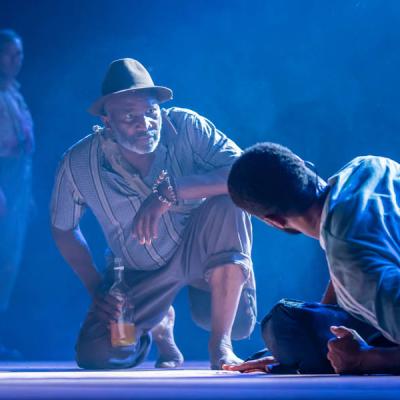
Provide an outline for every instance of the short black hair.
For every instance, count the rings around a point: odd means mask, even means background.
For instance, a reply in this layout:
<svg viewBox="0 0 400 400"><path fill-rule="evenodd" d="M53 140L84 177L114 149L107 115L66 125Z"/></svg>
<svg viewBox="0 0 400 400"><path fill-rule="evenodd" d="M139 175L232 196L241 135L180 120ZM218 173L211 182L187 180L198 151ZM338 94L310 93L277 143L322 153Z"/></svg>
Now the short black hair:
<svg viewBox="0 0 400 400"><path fill-rule="evenodd" d="M297 156L289 149L276 143L264 142L255 145L247 149L233 165L228 180L229 195L237 206L257 216L278 215L282 216L299 215L308 209L318 199L317 180L317 175L306 166L304 161Z"/></svg>
<svg viewBox="0 0 400 400"><path fill-rule="evenodd" d="M18 40L22 41L21 37L13 30L11 29L3 29L1 30L0 31L0 50L2 50L3 46L8 43Z"/></svg>

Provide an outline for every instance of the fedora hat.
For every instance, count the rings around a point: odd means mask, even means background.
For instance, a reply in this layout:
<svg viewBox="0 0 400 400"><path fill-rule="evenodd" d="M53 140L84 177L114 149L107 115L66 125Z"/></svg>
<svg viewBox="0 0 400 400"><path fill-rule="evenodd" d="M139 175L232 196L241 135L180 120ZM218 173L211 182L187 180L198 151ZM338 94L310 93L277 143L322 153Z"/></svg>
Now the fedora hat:
<svg viewBox="0 0 400 400"><path fill-rule="evenodd" d="M129 58L122 58L114 61L110 64L102 84L101 95L90 107L88 111L92 114L97 116L104 115L104 106L106 101L112 97L120 94L130 92L134 93L138 92L147 93L154 97L160 104L173 98L173 92L170 88L155 85L149 73L141 63L136 60Z"/></svg>

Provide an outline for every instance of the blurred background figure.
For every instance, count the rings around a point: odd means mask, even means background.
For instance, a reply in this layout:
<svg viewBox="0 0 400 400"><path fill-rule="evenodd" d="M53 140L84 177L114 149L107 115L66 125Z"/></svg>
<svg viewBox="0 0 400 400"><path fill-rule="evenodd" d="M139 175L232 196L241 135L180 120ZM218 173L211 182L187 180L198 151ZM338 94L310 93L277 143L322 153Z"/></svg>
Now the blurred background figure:
<svg viewBox="0 0 400 400"><path fill-rule="evenodd" d="M11 30L0 30L0 324L6 324L4 313L7 310L21 260L31 201L31 164L34 147L33 125L31 115L19 90L19 85L16 78L22 66L23 56L22 40L18 34ZM21 357L18 351L5 348L0 339L0 360L16 359Z"/></svg>

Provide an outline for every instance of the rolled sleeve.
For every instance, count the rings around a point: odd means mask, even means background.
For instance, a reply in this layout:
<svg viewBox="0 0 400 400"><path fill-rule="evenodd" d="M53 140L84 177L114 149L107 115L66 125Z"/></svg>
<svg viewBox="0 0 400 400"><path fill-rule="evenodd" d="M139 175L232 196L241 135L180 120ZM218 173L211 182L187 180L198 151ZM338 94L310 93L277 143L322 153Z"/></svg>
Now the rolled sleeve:
<svg viewBox="0 0 400 400"><path fill-rule="evenodd" d="M84 200L78 189L74 183L72 177L69 163L70 159L68 155L66 155L60 164L56 177L51 200L51 222L52 226L61 230L71 230L77 227L86 207Z"/></svg>
<svg viewBox="0 0 400 400"><path fill-rule="evenodd" d="M188 118L186 127L188 138L196 166L201 170L205 172L232 165L235 160L241 155L242 151L233 141L215 127L212 122L197 114L193 114Z"/></svg>

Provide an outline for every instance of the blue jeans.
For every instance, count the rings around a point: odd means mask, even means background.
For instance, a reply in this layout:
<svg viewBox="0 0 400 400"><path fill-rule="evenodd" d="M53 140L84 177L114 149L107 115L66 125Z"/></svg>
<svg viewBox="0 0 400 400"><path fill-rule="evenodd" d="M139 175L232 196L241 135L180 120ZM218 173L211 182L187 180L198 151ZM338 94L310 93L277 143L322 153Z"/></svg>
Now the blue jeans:
<svg viewBox="0 0 400 400"><path fill-rule="evenodd" d="M275 372L313 374L330 373L334 372L326 356L328 351L327 342L334 336L330 331L330 326L334 325L338 326L342 325L354 329L370 344L378 344L382 346L394 345L388 341L373 327L361 321L356 319L336 305L327 305L311 302L304 302L295 300L283 299L278 302L263 320L261 325L263 338L269 350L281 365Z"/></svg>

